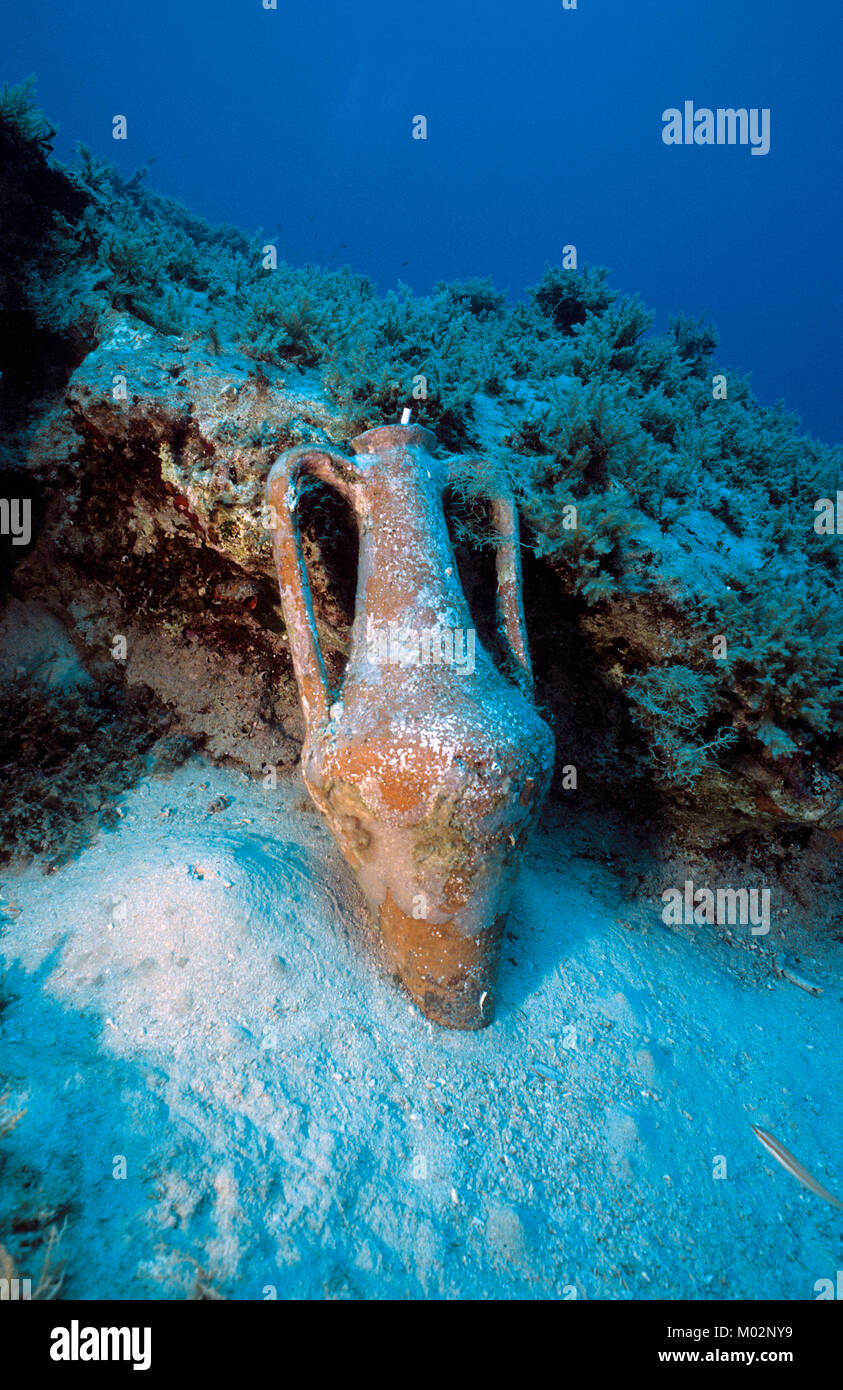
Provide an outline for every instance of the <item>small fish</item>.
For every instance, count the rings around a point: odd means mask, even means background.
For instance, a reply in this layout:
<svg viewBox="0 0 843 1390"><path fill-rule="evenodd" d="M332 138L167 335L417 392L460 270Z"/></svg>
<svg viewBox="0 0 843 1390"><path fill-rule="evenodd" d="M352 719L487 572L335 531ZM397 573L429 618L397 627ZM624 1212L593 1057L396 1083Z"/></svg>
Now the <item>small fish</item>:
<svg viewBox="0 0 843 1390"><path fill-rule="evenodd" d="M558 1069L539 1061L532 1063L532 1070L545 1079L556 1081L566 1081L567 1079L563 1072Z"/></svg>
<svg viewBox="0 0 843 1390"><path fill-rule="evenodd" d="M792 1153L770 1134L753 1124L751 1128L760 1142L779 1163L804 1186L837 1208L843 1209L843 1202L816 1180L795 1157Z"/></svg>

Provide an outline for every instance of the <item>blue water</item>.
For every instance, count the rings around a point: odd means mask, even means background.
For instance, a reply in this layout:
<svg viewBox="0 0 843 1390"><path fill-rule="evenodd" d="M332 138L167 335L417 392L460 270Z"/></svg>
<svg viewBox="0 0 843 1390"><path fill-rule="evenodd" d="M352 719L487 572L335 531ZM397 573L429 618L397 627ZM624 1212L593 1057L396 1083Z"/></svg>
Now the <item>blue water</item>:
<svg viewBox="0 0 843 1390"><path fill-rule="evenodd" d="M379 0L262 9L261 0L146 0L142 6L75 0L72 6L6 6L1 77L12 82L37 72L40 104L61 127L55 153L66 160L80 139L128 173L150 160L148 183L210 218L264 230L291 263L349 264L386 288L400 279L424 293L440 278L489 275L515 298L573 243L581 263L609 265L615 289L641 293L663 329L670 312L706 313L721 330L720 362L751 374L754 391L764 404L783 399L810 432L831 443L843 436L839 327L843 301L839 54L843 45L843 8L833 0L804 5L781 0L645 0L580 0L572 11L560 1L386 4ZM689 100L698 107L770 108L770 153L753 157L748 146L668 146L662 142L662 112ZM113 115L128 117L128 141L112 140ZM421 113L429 121L426 141L412 139L412 118Z"/></svg>

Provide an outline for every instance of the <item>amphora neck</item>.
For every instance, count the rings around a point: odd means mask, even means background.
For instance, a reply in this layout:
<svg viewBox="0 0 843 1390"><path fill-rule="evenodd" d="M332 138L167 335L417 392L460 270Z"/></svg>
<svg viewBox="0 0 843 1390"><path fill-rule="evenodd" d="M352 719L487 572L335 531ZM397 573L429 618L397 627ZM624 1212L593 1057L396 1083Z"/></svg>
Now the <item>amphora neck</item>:
<svg viewBox="0 0 843 1390"><path fill-rule="evenodd" d="M471 621L459 581L443 508L443 493L448 479L444 464L432 456L433 435L419 426L384 426L367 432L353 441L358 471L357 507L361 533L356 624L394 624L429 628L436 625L466 627Z"/></svg>

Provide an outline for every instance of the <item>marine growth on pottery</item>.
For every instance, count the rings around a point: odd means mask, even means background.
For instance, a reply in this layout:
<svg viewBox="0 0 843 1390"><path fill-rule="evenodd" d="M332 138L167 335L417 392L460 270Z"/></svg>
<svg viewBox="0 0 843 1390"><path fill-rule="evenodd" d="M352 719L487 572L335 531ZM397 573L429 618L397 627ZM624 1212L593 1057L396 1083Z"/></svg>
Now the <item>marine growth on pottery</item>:
<svg viewBox="0 0 843 1390"><path fill-rule="evenodd" d="M507 679L477 640L457 571L443 508L448 466L433 456L435 437L419 426L399 425L372 429L352 441L352 459L314 446L291 450L278 459L268 478L267 490L281 598L306 724L302 766L306 785L363 889L393 971L426 1017L448 1027L479 1028L492 1021L502 931L520 859L550 781L554 750L552 732L535 711L523 611L517 514L512 497L500 489L489 499L500 542L497 551L497 615L515 677ZM356 603L349 660L340 693L330 692L314 621L296 516L297 482L306 472L333 486L347 499L357 519L360 547Z"/></svg>

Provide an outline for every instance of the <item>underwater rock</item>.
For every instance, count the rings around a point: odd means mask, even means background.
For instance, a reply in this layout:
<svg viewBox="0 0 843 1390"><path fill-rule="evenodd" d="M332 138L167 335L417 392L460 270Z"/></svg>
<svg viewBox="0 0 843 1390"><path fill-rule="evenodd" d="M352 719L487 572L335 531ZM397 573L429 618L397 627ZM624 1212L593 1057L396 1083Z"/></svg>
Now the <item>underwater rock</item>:
<svg viewBox="0 0 843 1390"><path fill-rule="evenodd" d="M607 288L605 271L549 268L514 309L484 280L438 286L429 298L395 292L380 298L365 278L343 271L262 267L260 247L235 228L214 228L85 151L73 172L49 160L49 136L19 100L15 124L0 110L0 128L9 156L0 174L7 208L0 267L12 318L4 318L1 470L10 496L32 494L34 542L2 551L3 576L19 599L41 603L63 623L91 674L149 688L210 754L264 776L296 762L305 735L274 575L263 489L273 463L286 449L309 444L343 452L364 429L394 422L408 403L447 453L466 457L466 477L448 503L462 586L483 640L492 628L489 518L474 486L500 475L514 491L522 518L526 611L539 699L557 733L557 787L571 805L600 801L703 846L748 829L821 828L837 839L843 830L843 674L840 540L814 531L815 498L834 495L839 464L834 451L798 435L792 417L757 405L736 373L711 376L716 336L705 324L678 315L664 336L648 336L653 315ZM300 521L316 624L330 686L338 690L348 656L356 579L357 540L353 518L330 492L315 490L301 496ZM483 457L488 476L469 476Z"/></svg>
<svg viewBox="0 0 843 1390"><path fill-rule="evenodd" d="M129 684L147 684L176 711L185 729L201 738L210 754L259 770L295 762L303 732L277 598L262 492L266 475L279 446L322 435L310 397L288 394L277 381L268 386L245 361L211 362L197 350L166 339L121 315L106 338L73 374L67 386L64 412L53 412L30 442L27 463L51 498L38 542L17 570L16 590L39 598L66 623L92 668L102 672L121 665ZM334 597L327 599L324 631L327 648L342 650L345 639ZM252 443L263 424L275 444ZM312 555L318 569L318 541Z"/></svg>
<svg viewBox="0 0 843 1390"><path fill-rule="evenodd" d="M240 354L210 355L198 344L164 336L127 315L115 315L103 340L70 375L63 403L44 412L28 443L26 466L49 500L38 541L16 568L15 592L40 600L65 623L93 672L121 667L129 683L149 686L176 714L181 728L202 740L211 755L243 765L257 775L296 763L304 733L277 593L263 490L272 464L284 449L301 443L345 448L344 424L311 370L256 368ZM684 659L695 639L693 614L680 580L689 563L714 587L730 569L722 522L704 517L665 542L654 522L639 532L651 573L648 593L610 595L594 606L578 598L564 553L530 563L526 601L530 634L536 648L539 696L555 718L563 765L579 767L579 788L588 794L656 798L669 826L704 845L742 829L805 825L837 829L843 792L839 766L825 764L807 785L794 764L744 750L727 767L710 760L688 784L676 786L676 769L652 735L662 708L624 700L631 672L659 671ZM328 494L302 499L304 544L319 636L331 681L340 680L349 649L355 577L355 529ZM739 693L720 725L739 730L742 717ZM470 586L475 557L460 549ZM119 637L125 641L125 656L113 655ZM557 576L550 589L537 571ZM673 741L685 738L680 721Z"/></svg>

